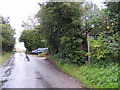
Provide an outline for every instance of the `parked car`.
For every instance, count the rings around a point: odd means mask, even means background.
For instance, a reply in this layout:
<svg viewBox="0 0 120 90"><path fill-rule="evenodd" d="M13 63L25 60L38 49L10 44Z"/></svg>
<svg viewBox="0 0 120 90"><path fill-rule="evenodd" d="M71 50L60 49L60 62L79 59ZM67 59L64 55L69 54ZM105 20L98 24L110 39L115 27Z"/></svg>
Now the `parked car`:
<svg viewBox="0 0 120 90"><path fill-rule="evenodd" d="M37 49L32 51L29 53L37 55L43 52L48 50L48 48L39 48Z"/></svg>
<svg viewBox="0 0 120 90"><path fill-rule="evenodd" d="M36 51L37 53L37 50L30 51L31 54L35 54Z"/></svg>

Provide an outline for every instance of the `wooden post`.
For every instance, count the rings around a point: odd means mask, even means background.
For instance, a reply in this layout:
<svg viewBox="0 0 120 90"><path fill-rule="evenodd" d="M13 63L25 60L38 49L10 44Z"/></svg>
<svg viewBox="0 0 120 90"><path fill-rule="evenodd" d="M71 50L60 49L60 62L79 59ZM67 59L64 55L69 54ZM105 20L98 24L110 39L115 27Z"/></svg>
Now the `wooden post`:
<svg viewBox="0 0 120 90"><path fill-rule="evenodd" d="M88 61L90 64L90 43L89 38L89 36L90 38L89 33L87 33L87 40L88 52Z"/></svg>

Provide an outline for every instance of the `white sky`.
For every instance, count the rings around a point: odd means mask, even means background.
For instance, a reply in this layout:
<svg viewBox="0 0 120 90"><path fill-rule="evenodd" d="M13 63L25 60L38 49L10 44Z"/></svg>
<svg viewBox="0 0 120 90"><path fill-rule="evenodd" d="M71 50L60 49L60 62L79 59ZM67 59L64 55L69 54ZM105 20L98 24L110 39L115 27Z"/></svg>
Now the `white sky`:
<svg viewBox="0 0 120 90"><path fill-rule="evenodd" d="M0 0L0 16L6 17L10 17L10 23L13 29L14 27L16 31L17 40L16 38L16 42L17 41L16 45L19 49L20 48L24 49L24 44L23 46L20 42L19 44L18 37L19 37L21 32L22 32L23 28L21 27L22 21L26 21L27 20L29 16L33 16L37 13L40 8L40 5L39 7L38 2L43 2L46 0Z"/></svg>
<svg viewBox="0 0 120 90"><path fill-rule="evenodd" d="M0 15L6 17L10 17L10 22L12 27L16 29L17 35L18 37L20 33L23 29L21 26L22 22L22 21L27 20L29 16L34 16L40 8L38 4L38 2L42 2L45 0L0 0Z"/></svg>

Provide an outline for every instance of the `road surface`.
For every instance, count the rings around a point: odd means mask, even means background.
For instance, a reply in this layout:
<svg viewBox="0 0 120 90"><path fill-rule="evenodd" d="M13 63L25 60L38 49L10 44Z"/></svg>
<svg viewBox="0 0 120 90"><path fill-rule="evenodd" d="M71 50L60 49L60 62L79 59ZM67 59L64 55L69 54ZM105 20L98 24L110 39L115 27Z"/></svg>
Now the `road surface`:
<svg viewBox="0 0 120 90"><path fill-rule="evenodd" d="M2 84L0 86L3 88L81 88L81 87L80 83L73 78L60 71L55 68L55 66L48 62L44 60L46 58L40 58L30 55L28 55L28 56L30 60L31 61L27 61L24 53L15 53L15 54L2 68L2 74L0 76L2 76L2 80L1 78L0 83L2 82Z"/></svg>

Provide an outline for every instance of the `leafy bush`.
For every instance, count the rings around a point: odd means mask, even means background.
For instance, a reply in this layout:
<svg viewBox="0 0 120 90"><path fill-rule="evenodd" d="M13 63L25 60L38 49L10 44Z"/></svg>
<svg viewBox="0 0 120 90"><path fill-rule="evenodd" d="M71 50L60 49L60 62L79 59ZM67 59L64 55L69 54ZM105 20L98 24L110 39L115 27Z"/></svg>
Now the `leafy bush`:
<svg viewBox="0 0 120 90"><path fill-rule="evenodd" d="M86 52L82 50L78 50L80 51L73 51L73 55L71 54L69 54L69 55L72 60L72 62L76 63L80 65L84 63L85 63L85 58Z"/></svg>
<svg viewBox="0 0 120 90"><path fill-rule="evenodd" d="M82 67L86 67L85 71L80 68L80 70L83 74L83 77L84 75L87 79L88 80L92 83L93 86L100 88L104 87L107 88L118 88L118 64L114 63L108 63L107 65L103 64L105 65L95 64L87 65L87 68L86 66L82 66Z"/></svg>
<svg viewBox="0 0 120 90"><path fill-rule="evenodd" d="M56 55L48 58L51 58L49 59L55 62L57 66L65 72L66 72L80 80L80 81L86 85L88 86L86 87L101 88L118 88L118 80L119 82L118 73L119 67L118 63L113 63L115 62L109 63L101 62L97 63L93 63L87 64L81 66L75 65L77 64L63 63L64 60L60 58L59 59L57 55Z"/></svg>
<svg viewBox="0 0 120 90"><path fill-rule="evenodd" d="M85 63L86 51L82 50L81 45L80 47L80 42L81 44L83 40L80 38L78 38L74 36L73 37L71 36L64 36L60 38L61 47L62 47L60 51L61 55L62 53L62 58L66 60L64 61L69 61L70 62L80 64L78 65Z"/></svg>
<svg viewBox="0 0 120 90"><path fill-rule="evenodd" d="M117 61L118 59L118 52L119 54L118 49L118 43L111 39L114 37L110 36L106 35L108 34L100 33L96 40L92 38L90 39L91 51L90 55L92 60L102 60Z"/></svg>

